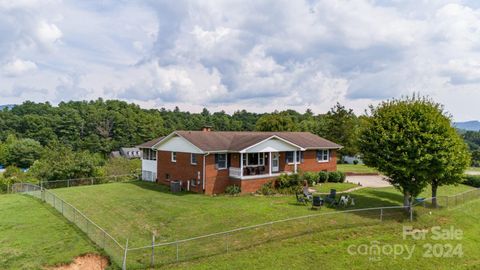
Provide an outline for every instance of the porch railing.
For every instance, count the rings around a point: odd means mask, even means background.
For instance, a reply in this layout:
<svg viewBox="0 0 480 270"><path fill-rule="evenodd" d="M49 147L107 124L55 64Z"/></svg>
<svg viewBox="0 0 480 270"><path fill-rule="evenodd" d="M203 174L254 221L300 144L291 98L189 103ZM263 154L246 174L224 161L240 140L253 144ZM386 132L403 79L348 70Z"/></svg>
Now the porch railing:
<svg viewBox="0 0 480 270"><path fill-rule="evenodd" d="M229 170L229 175L230 177L241 178L242 174L242 172L240 168L232 167L230 167Z"/></svg>

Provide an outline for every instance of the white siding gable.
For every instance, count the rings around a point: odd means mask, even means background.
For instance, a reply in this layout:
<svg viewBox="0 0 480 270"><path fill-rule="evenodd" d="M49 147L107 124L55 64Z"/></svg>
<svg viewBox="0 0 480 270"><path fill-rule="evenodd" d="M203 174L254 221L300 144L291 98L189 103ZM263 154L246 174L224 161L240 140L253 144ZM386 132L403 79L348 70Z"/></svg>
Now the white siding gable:
<svg viewBox="0 0 480 270"><path fill-rule="evenodd" d="M175 135L172 137L167 139L159 145L156 146L156 149L162 151L182 152L189 153L195 153L199 154L203 153L200 149L182 137Z"/></svg>
<svg viewBox="0 0 480 270"><path fill-rule="evenodd" d="M248 153L251 152L272 152L289 151L293 151L298 150L300 149L296 147L281 140L274 138L270 139L262 142L250 148L247 148L244 152Z"/></svg>

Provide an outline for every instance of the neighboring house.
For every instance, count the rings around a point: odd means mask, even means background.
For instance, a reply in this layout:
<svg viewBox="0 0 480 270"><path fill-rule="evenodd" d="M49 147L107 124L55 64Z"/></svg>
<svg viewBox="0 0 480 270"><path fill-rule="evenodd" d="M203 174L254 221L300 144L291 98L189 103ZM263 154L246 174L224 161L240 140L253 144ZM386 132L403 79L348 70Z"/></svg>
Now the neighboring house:
<svg viewBox="0 0 480 270"><path fill-rule="evenodd" d="M341 146L308 132L216 132L207 128L202 131L175 131L167 136L150 141L139 146L143 150L142 167L142 178L147 181L154 181L164 184L168 184L172 181L180 181L185 189L207 194L223 193L228 185L239 185L243 193L255 192L265 183L276 178L283 173L306 171L336 171L336 152Z"/></svg>
<svg viewBox="0 0 480 270"><path fill-rule="evenodd" d="M142 158L142 153L140 149L138 148L127 148L123 147L125 148L120 148L120 151L113 151L110 153L110 157L113 158L123 157L128 159L141 158Z"/></svg>
<svg viewBox="0 0 480 270"><path fill-rule="evenodd" d="M343 161L348 164L354 164L354 161L357 161L359 165L360 164L363 164L363 162L360 156L356 155L358 156L343 156Z"/></svg>

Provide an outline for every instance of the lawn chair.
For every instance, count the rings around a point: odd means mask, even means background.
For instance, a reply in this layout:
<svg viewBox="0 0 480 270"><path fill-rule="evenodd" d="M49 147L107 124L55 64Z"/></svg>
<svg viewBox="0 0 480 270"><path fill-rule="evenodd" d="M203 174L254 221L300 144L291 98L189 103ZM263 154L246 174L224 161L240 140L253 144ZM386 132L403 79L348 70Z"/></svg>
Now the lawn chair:
<svg viewBox="0 0 480 270"><path fill-rule="evenodd" d="M349 196L341 196L338 202L338 206L342 206L344 207L348 206L349 200Z"/></svg>
<svg viewBox="0 0 480 270"><path fill-rule="evenodd" d="M312 204L312 208L310 209L314 209L316 210L320 209L323 204L323 199L322 201L321 197L316 195L317 196L313 196Z"/></svg>
<svg viewBox="0 0 480 270"><path fill-rule="evenodd" d="M299 193L295 193L296 197L297 203L301 203L305 205L307 204L307 202L304 196L299 196Z"/></svg>
<svg viewBox="0 0 480 270"><path fill-rule="evenodd" d="M325 199L325 201L327 204L328 202L330 206L335 206L337 204L336 199L336 189L332 189L331 188L330 193Z"/></svg>

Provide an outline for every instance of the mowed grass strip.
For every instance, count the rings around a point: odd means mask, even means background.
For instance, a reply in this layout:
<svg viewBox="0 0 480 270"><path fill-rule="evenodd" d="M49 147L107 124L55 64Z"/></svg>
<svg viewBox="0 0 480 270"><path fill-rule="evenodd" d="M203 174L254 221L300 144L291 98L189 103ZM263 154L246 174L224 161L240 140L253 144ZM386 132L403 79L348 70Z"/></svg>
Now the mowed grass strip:
<svg viewBox="0 0 480 270"><path fill-rule="evenodd" d="M363 164L356 164L358 165L350 164L337 164L337 170L343 172L348 173L377 173L379 172L375 169L367 166Z"/></svg>
<svg viewBox="0 0 480 270"><path fill-rule="evenodd" d="M313 211L307 206L297 204L294 195L284 196L254 196L248 195L235 197L227 196L207 196L199 194L187 193L171 194L166 186L145 182L134 182L130 183L118 183L51 190L76 207L123 244L128 237L130 247L137 247L151 244L152 233L156 235L157 243L173 241L257 224L282 219L318 213L344 210L343 208L335 209L324 207L318 212ZM355 198L356 208L376 207L401 205L402 195L392 187L389 188L373 189L364 188L350 194ZM460 185L440 188L439 195L459 193L472 188ZM428 198L428 191L423 195Z"/></svg>
<svg viewBox="0 0 480 270"><path fill-rule="evenodd" d="M50 266L58 264L71 262L75 257L87 253L95 253L97 250L84 234L71 224L55 210L51 207L33 198L16 194L14 195L0 195L0 269L44 269L43 266Z"/></svg>
<svg viewBox="0 0 480 270"><path fill-rule="evenodd" d="M193 260L173 265L165 265L164 269L328 269L392 269L396 270L411 269L439 270L460 269L477 269L480 264L480 234L478 234L478 225L480 221L480 201L478 199L455 208L447 210L440 210L420 216L415 222L384 222L376 225L320 232L268 243L235 252ZM415 240L410 237L403 239L403 226L412 226L416 229L425 229L430 230L434 226L440 226L448 231L451 227L462 230L463 234L462 239L432 240L433 233L429 232L424 240ZM396 256L383 252L377 256L373 254L352 254L348 252L349 248L353 250L361 245L393 246L397 245L408 246L414 252L410 258L406 251ZM424 257L427 251L425 245L441 245L436 250L437 256L442 248L445 253L449 249L448 245L455 247L461 244L462 254L458 256L442 256Z"/></svg>

